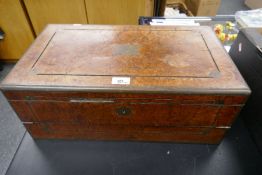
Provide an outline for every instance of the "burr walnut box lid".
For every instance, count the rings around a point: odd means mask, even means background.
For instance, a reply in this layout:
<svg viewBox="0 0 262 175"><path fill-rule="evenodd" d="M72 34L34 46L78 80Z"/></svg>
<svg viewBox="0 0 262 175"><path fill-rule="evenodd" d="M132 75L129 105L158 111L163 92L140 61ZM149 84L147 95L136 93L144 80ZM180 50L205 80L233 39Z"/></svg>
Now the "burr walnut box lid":
<svg viewBox="0 0 262 175"><path fill-rule="evenodd" d="M117 92L121 91L140 92L166 92L175 93L179 92L200 93L249 93L249 89L242 77L226 52L214 34L211 28L202 26L198 27L161 27L139 26L70 25L69 25L49 25L40 35L20 60L11 72L2 83L2 89L44 89L61 90L112 91Z"/></svg>

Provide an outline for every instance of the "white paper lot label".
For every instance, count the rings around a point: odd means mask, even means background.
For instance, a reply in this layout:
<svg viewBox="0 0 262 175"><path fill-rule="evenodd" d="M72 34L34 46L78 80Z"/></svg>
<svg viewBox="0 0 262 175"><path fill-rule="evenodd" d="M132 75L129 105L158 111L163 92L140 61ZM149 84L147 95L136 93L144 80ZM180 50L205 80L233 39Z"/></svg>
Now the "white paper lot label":
<svg viewBox="0 0 262 175"><path fill-rule="evenodd" d="M112 84L129 85L130 83L130 77L112 77Z"/></svg>

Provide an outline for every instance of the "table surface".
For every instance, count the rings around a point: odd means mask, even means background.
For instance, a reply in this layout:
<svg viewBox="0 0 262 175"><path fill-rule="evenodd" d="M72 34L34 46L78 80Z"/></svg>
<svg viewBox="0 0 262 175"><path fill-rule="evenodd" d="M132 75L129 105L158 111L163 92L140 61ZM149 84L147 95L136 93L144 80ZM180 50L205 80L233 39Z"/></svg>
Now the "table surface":
<svg viewBox="0 0 262 175"><path fill-rule="evenodd" d="M7 175L61 175L78 174L115 175L122 174L126 175L149 174L159 174L172 175L176 174L183 175L229 175L262 174L262 157L251 139L247 130L244 126L240 117L228 132L222 142L218 145L192 144L138 142L80 141L52 140L33 140L28 133L24 137L20 146L8 170Z"/></svg>

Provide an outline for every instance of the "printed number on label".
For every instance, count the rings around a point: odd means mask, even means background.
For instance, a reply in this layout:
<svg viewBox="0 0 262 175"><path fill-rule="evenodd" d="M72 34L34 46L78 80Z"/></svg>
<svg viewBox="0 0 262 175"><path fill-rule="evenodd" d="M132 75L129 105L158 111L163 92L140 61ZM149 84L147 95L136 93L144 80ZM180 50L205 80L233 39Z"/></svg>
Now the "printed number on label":
<svg viewBox="0 0 262 175"><path fill-rule="evenodd" d="M126 85L130 84L130 77L112 77L112 84L122 84Z"/></svg>

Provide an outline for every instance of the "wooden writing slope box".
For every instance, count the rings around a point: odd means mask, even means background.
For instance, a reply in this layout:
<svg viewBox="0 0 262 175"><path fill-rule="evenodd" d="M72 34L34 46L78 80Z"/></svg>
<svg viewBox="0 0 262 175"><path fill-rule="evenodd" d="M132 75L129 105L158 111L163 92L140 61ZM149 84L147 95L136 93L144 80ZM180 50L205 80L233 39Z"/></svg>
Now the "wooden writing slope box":
<svg viewBox="0 0 262 175"><path fill-rule="evenodd" d="M226 131L231 125L236 116L244 104L250 92L248 87L229 57L209 27L161 27L135 26L49 25L28 50L2 83L1 87L2 91L30 133L35 138L84 139L119 140L170 141L205 143L219 143Z"/></svg>

